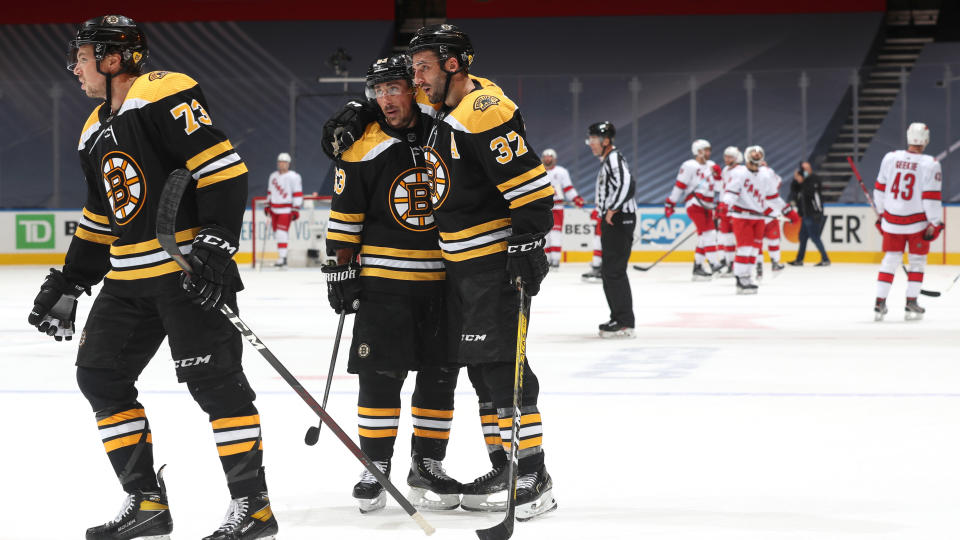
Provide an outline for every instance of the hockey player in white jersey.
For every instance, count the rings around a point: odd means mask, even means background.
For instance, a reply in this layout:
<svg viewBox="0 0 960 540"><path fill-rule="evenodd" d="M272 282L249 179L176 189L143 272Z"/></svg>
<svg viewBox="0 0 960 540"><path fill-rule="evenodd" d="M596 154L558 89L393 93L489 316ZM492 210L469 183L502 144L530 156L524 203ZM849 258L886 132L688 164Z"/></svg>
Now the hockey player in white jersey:
<svg viewBox="0 0 960 540"><path fill-rule="evenodd" d="M719 276L724 277L733 277L733 270L736 248L736 244L730 217L719 217L718 249L722 252L725 268ZM729 146L725 149L723 157L725 165L721 171L721 179L717 191L717 199L719 200L730 181L733 170L742 165L744 156L736 146Z"/></svg>
<svg viewBox="0 0 960 540"><path fill-rule="evenodd" d="M264 210L265 214L271 218L272 228L275 234L278 250L278 258L274 266L281 268L286 267L287 259L289 232L291 222L297 220L303 203L302 182L301 175L290 169L291 155L285 152L279 154L277 160L277 170L270 175L268 185L267 205Z"/></svg>
<svg viewBox="0 0 960 540"><path fill-rule="evenodd" d="M917 304L917 296L921 288L930 241L936 240L944 228L941 198L941 166L933 157L922 153L930 139L929 129L924 123L912 123L906 132L908 149L888 152L883 159L874 188L874 201L879 217L877 226L883 236L882 248L884 253L878 277L874 320L881 321L887 312L886 300L897 269L902 263L904 249L908 248L908 280L906 292L905 320L921 320L925 310Z"/></svg>
<svg viewBox="0 0 960 540"><path fill-rule="evenodd" d="M564 202L568 201L583 209L584 202L572 184L568 170L564 167L557 165L557 154L555 150L548 148L542 152L541 160L547 172L548 177L555 191L553 209L554 226L548 236L545 250L551 267L558 268L561 259L562 251L563 226L564 214Z"/></svg>
<svg viewBox="0 0 960 540"><path fill-rule="evenodd" d="M750 275L761 247L764 228L764 219L768 217L775 218L785 214L793 223L799 222L799 215L777 195L770 197L775 191L776 180L769 168L761 167L764 157L764 150L759 146L750 146L744 152L746 165L735 169L732 173L730 182L723 194L717 209L720 215L730 217L737 245L734 269L738 294L757 294L758 286Z"/></svg>
<svg viewBox="0 0 960 540"><path fill-rule="evenodd" d="M716 229L713 218L713 211L716 207L716 192L721 176L721 169L710 159L711 151L710 143L702 138L693 142L691 148L694 158L686 160L681 166L671 194L666 199L664 212L667 219L673 214L677 204L685 203L688 217L694 222L698 235L693 272L693 281L710 279L713 273L722 269L717 254L717 240ZM706 272L703 267L704 257L708 260L711 267L711 273Z"/></svg>
<svg viewBox="0 0 960 540"><path fill-rule="evenodd" d="M781 263L781 253L780 249L781 237L780 223L778 219L769 217L765 219L763 238L766 248L771 260L771 268L774 276L784 269L785 265ZM772 184L772 190L766 197L770 201L782 200L779 194L782 178L771 168L764 162L761 167L767 169L768 173L767 178ZM762 276L762 268L763 260L761 251L760 256L757 262L757 273L758 277Z"/></svg>

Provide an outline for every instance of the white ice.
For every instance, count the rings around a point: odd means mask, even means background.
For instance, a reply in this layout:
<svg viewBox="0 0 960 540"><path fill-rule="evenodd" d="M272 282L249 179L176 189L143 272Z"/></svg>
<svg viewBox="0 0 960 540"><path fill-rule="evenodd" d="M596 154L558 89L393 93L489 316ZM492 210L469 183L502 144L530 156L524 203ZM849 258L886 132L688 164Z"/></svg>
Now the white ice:
<svg viewBox="0 0 960 540"><path fill-rule="evenodd" d="M873 323L876 265L788 268L777 279L766 277L757 296L735 296L732 280L692 283L689 264L663 264L646 274L630 270L638 333L636 340L599 340L595 328L608 317L600 285L580 282L585 265L569 264L547 277L542 293L534 299L528 351L540 382L546 458L560 509L540 519L516 525L516 539L655 539L660 540L889 539L931 540L960 538L960 366L957 355L958 290L920 301L928 309L925 320L905 323L902 316L905 276L899 272L890 297L888 321ZM1 404L4 420L0 457L0 539L82 539L85 528L114 517L123 495L101 447L90 408L75 386L73 364L78 342L57 343L27 326L27 312L47 269L40 267L0 267ZM304 446L303 434L318 418L251 347L245 345L245 369L258 394L270 495L283 539L415 539L424 535L394 501L378 514L360 515L349 493L362 468L326 427L315 447ZM229 500L207 419L174 375L169 350L164 346L137 383L153 429L156 464L168 464L166 477L177 539L198 539L218 527ZM319 271L294 268L285 272L243 272L247 288L240 298L242 317L319 400L322 395L337 319L328 306ZM466 482L488 470L471 385L462 373L446 469L455 477ZM328 410L354 438L357 379L344 371L351 333L347 323ZM502 515L459 512L425 514L438 531L434 538L476 538L472 530L496 524ZM404 493L411 424L405 413L395 452L393 480ZM955 267L929 266L924 288L944 290L959 270ZM84 321L92 299L82 297L78 319ZM403 410L408 410L412 381L407 383Z"/></svg>

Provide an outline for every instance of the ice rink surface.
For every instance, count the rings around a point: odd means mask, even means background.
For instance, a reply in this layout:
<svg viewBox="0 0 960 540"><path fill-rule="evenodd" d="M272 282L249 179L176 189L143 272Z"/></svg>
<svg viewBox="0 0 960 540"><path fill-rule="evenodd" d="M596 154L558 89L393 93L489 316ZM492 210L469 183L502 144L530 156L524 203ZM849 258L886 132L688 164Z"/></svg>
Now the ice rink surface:
<svg viewBox="0 0 960 540"><path fill-rule="evenodd" d="M546 462L555 484L559 511L517 526L514 539L647 539L668 540L874 539L960 539L960 359L957 354L960 290L920 301L927 309L926 320L907 323L902 316L905 275L898 273L889 301L888 321L872 321L876 265L788 268L776 279L766 278L757 296L736 296L732 279L691 283L689 264L663 264L644 274L630 269L637 320L637 340L599 340L595 327L608 318L600 284L581 283L584 264L567 264L547 277L542 292L533 301L528 355L540 380ZM6 424L0 451L0 508L4 509L3 539L80 539L86 528L113 518L124 497L102 449L90 408L75 387L73 363L78 342L57 343L27 326L26 318L46 267L0 267L2 337L0 401ZM362 466L325 427L315 447L303 445L304 430L318 419L253 349L245 344L245 369L258 394L270 495L283 539L415 539L424 535L393 500L379 513L361 516L349 494ZM152 426L156 464L168 464L166 478L177 539L198 539L219 526L229 500L207 418L177 381L166 345L140 378L139 389ZM329 309L319 270L243 272L247 290L240 295L241 316L319 400L322 394L338 317ZM473 392L464 372L461 376L446 470L464 483L488 470ZM329 406L330 414L355 437L357 380L345 371L352 321L348 317ZM473 529L497 523L503 515L456 512L426 514L439 539L475 538ZM409 403L412 381L408 381L392 479L404 493L409 451ZM945 290L958 267L928 266L924 288ZM78 317L81 326L92 301L83 296Z"/></svg>

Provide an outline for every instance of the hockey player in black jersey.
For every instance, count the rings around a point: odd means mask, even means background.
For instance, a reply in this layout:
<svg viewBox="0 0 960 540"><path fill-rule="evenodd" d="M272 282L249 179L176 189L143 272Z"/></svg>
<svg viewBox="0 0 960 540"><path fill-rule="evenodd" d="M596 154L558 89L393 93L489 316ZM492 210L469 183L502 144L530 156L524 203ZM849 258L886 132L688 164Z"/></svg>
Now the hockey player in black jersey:
<svg viewBox="0 0 960 540"><path fill-rule="evenodd" d="M416 105L409 58L404 54L374 61L366 75L367 98L380 109L379 117L337 161L326 248L337 258L338 266L324 268L331 305L337 312L356 313L348 370L359 375L358 418L360 447L388 476L400 419L401 388L409 370L418 370L412 404L412 461L407 479L411 503L420 509L447 510L459 507L461 484L446 474L443 467L453 414L455 389L460 368L447 355L447 318L443 298L445 267L438 245L438 232L431 208L429 177L431 173L421 147L429 118ZM352 492L364 514L384 507L385 489L366 470Z"/></svg>
<svg viewBox="0 0 960 540"><path fill-rule="evenodd" d="M254 394L241 368L242 338L216 308L224 302L236 311L236 292L243 288L232 256L235 252L247 195L247 167L223 133L215 127L199 84L185 74L161 71L142 73L148 53L145 35L130 18L109 14L86 21L70 43L69 66L88 96L102 100L82 129L78 151L88 190L81 219L61 270L51 269L35 300L28 322L57 340L72 339L78 297L103 280L79 340L76 366L78 386L92 407L107 455L127 496L118 517L86 531L87 540L167 539L173 528L162 473L154 473L151 430L144 406L137 401L136 379L168 336L176 373L209 418L232 500L223 523L207 540L246 540L274 538L278 528L269 503L262 462L262 441ZM186 192L178 210L176 239L195 271L195 280L187 279L173 260L161 249L155 234L159 196L170 171L184 167L190 170L197 184Z"/></svg>

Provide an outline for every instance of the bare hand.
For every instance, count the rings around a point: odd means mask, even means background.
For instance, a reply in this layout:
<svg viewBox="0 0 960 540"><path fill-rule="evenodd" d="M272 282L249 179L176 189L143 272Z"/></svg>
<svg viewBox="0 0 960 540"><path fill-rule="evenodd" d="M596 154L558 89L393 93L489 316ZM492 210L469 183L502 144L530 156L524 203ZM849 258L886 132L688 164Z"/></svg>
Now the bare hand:
<svg viewBox="0 0 960 540"><path fill-rule="evenodd" d="M614 225L612 220L613 216L618 212L614 210L608 210L606 213L605 217L605 221L610 225Z"/></svg>

